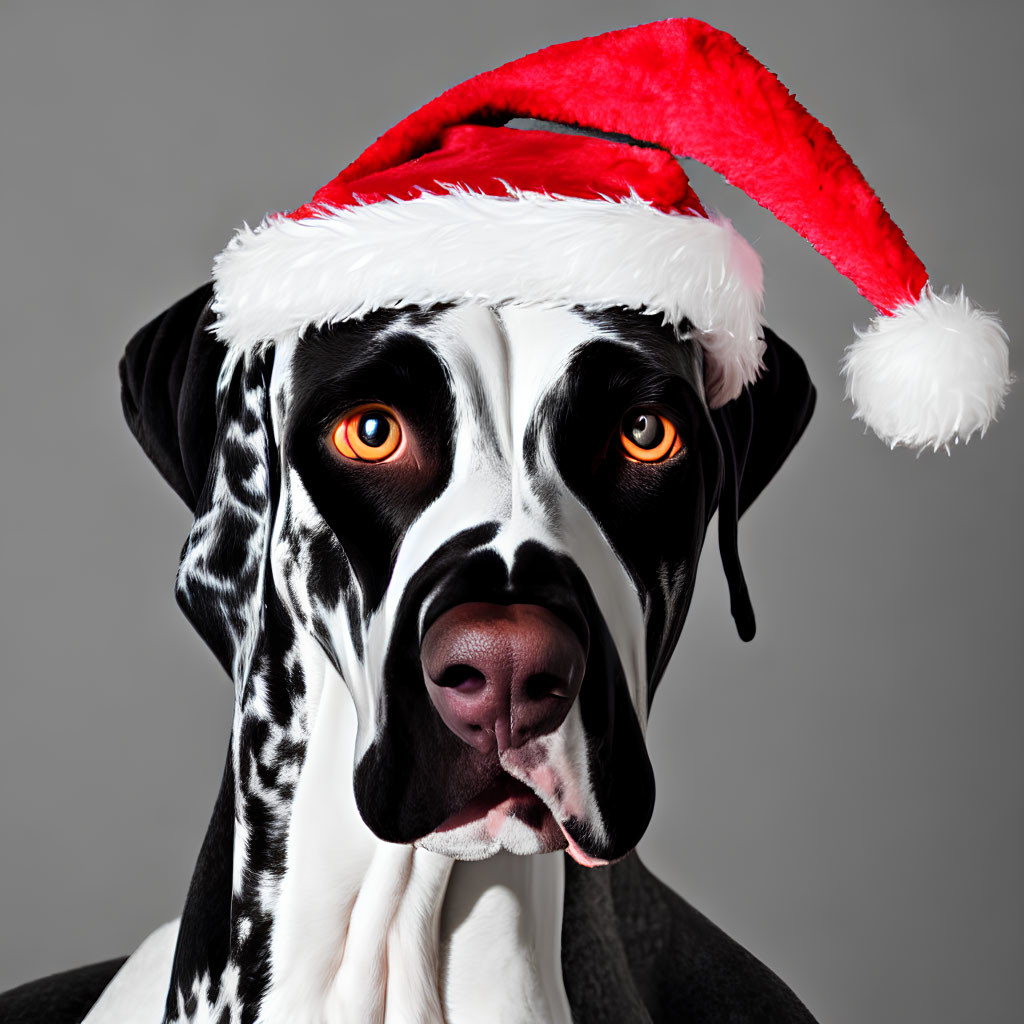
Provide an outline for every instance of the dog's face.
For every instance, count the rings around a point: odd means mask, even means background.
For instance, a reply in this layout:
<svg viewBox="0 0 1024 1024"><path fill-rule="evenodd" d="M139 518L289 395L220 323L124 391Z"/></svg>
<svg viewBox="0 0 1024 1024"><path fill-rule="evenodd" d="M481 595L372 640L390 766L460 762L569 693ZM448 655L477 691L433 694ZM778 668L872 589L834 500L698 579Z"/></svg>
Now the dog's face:
<svg viewBox="0 0 1024 1024"><path fill-rule="evenodd" d="M378 837L475 860L504 848L524 854L564 848L585 865L620 858L637 844L651 816L655 789L644 737L651 696L675 644L690 599L696 563L721 475L721 452L703 400L699 345L640 312L466 305L423 311L387 311L313 331L275 353L269 396L279 486L269 547L272 585L293 618L320 646L350 691L358 717L354 781L358 811Z"/></svg>

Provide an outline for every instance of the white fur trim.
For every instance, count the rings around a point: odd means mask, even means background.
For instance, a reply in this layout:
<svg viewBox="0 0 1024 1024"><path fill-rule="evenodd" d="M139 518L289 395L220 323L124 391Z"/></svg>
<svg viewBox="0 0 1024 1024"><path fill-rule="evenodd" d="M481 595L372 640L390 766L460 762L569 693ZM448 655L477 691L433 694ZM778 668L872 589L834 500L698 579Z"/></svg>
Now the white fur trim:
<svg viewBox="0 0 1024 1024"><path fill-rule="evenodd" d="M997 318L974 307L964 293L936 295L928 285L917 303L901 305L892 316L879 315L847 350L842 365L847 381L847 395L855 404L854 417L862 420L891 447L899 445L937 449L984 431L994 419L1013 380L1009 372L1007 336Z"/></svg>
<svg viewBox="0 0 1024 1024"><path fill-rule="evenodd" d="M687 318L703 336L709 403L714 407L737 396L758 374L764 349L761 328L762 273L759 257L725 219L661 212L638 197L592 200L515 192L497 197L450 188L447 193L323 211L324 216L297 220L275 215L254 230L244 226L214 263L216 333L230 348L245 349L294 340L308 327L361 316L377 308L459 301L499 304L574 304L590 309L621 305L647 311L677 325Z"/></svg>

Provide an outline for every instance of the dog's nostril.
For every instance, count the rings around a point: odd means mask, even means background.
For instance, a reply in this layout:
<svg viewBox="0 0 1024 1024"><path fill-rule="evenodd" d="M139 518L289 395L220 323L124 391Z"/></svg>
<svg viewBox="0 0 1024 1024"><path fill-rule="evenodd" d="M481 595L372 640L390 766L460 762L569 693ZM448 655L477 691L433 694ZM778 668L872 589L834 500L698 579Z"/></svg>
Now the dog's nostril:
<svg viewBox="0 0 1024 1024"><path fill-rule="evenodd" d="M533 674L526 679L524 686L525 696L531 700L538 700L547 697L567 698L571 691L571 686L567 681L552 673L543 672Z"/></svg>
<svg viewBox="0 0 1024 1024"><path fill-rule="evenodd" d="M456 689L464 693L474 693L486 686L486 679L483 673L469 665L463 664L458 664L447 667L435 681L436 685L443 688Z"/></svg>

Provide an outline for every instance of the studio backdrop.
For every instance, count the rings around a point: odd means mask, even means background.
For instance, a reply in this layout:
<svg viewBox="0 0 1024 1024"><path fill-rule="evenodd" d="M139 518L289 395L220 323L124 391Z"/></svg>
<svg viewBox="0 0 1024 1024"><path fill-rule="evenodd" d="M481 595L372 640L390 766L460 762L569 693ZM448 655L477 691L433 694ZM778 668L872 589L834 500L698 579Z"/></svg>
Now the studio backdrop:
<svg viewBox="0 0 1024 1024"><path fill-rule="evenodd" d="M190 516L137 449L121 419L116 362L133 330L209 277L211 260L241 223L297 206L403 115L457 81L547 44L667 16L695 15L735 35L837 133L938 281L964 285L978 305L998 312L1012 340L1024 339L1022 268L1021 6L1007 2L755 0L530 0L491 6L461 0L259 3L28 3L0 5L0 72L2 365L0 406L0 989L64 968L128 953L158 924L178 915L217 787L231 719L231 685L175 607L172 582ZM819 393L817 411L798 449L740 525L740 549L759 628L749 645L737 637L712 533L681 644L654 703L649 737L658 788L655 818L640 848L651 869L786 979L822 1022L1012 1022L1019 1012L1024 929L1021 721L1024 396L1015 393L989 433L948 455L889 450L852 420L837 367L844 346L873 313L853 287L788 228L698 164L686 163L698 195L728 216L764 259L767 322L802 353Z"/></svg>

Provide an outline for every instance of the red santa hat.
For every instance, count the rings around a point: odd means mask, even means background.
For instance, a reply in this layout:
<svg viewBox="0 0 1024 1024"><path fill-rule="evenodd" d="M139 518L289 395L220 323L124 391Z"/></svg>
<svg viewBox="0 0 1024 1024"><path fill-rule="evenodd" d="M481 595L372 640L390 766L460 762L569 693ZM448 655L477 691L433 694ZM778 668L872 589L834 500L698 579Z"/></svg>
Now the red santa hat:
<svg viewBox="0 0 1024 1024"><path fill-rule="evenodd" d="M675 157L693 157L713 169L799 232L872 302L879 313L848 350L842 364L857 416L890 444L940 447L989 426L1010 384L1006 335L996 319L974 307L964 295L934 292L924 267L846 152L773 75L730 36L694 19L639 26L541 50L456 86L397 124L301 208L242 229L215 262L216 333L229 346L242 350L297 338L308 327L360 316L379 307L459 301L632 307L694 328L704 351L707 400L715 408L734 398L757 377L762 353L762 274L758 256L723 218L706 213ZM630 141L499 127L514 118L527 118L624 137Z"/></svg>

